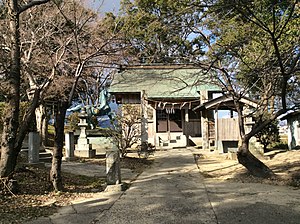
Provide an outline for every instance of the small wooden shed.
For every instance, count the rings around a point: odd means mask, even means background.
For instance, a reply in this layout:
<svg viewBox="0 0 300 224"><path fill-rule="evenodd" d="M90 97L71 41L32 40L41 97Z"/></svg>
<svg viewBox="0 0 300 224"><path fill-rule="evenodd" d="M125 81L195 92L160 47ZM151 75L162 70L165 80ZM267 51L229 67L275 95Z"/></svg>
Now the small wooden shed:
<svg viewBox="0 0 300 224"><path fill-rule="evenodd" d="M212 146L221 153L224 153L237 151L238 147L238 143L240 139L240 134L239 129L238 118L233 116L233 113L235 109L232 97L224 93L223 95L213 99L206 101L199 106L193 109L196 110L200 110L204 116L203 122L211 124L207 126L208 130L203 133L203 148L209 148ZM256 108L258 106L256 102L246 97L242 97L239 101L244 110L244 114L252 108ZM253 124L252 118L250 117L245 120L245 128L246 132L250 131ZM219 115L222 110L226 110L230 111L230 117L225 118ZM213 119L209 120L209 118L205 116L209 111L213 111L214 115Z"/></svg>
<svg viewBox="0 0 300 224"><path fill-rule="evenodd" d="M288 147L290 150L296 148L300 147L300 111L295 111L293 112L288 114L282 117L281 116L281 120L287 120L288 130Z"/></svg>

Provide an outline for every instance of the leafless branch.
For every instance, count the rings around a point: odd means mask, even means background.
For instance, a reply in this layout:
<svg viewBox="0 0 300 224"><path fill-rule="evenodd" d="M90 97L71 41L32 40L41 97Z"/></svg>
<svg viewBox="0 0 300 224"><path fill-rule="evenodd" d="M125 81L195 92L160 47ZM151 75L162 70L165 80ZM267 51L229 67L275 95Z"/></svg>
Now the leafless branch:
<svg viewBox="0 0 300 224"><path fill-rule="evenodd" d="M50 1L51 0L32 0L30 1L26 4L23 5L19 7L18 12L18 14L20 14L30 8L35 6L44 4Z"/></svg>

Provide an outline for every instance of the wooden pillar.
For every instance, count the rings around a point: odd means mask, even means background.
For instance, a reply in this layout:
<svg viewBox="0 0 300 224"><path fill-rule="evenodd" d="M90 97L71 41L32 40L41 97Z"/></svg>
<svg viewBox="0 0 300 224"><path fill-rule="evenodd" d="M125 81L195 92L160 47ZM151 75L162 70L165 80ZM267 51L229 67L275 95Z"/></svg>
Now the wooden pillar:
<svg viewBox="0 0 300 224"><path fill-rule="evenodd" d="M168 136L168 141L172 140L171 139L170 128L170 120L169 113L167 113L167 122Z"/></svg>
<svg viewBox="0 0 300 224"><path fill-rule="evenodd" d="M189 122L189 118L188 109L186 107L185 112L185 122Z"/></svg>
<svg viewBox="0 0 300 224"><path fill-rule="evenodd" d="M208 117L207 110L206 110L202 111L201 125L202 137L202 145L203 149L209 149L209 130Z"/></svg>
<svg viewBox="0 0 300 224"><path fill-rule="evenodd" d="M159 146L159 142L157 142L157 118L156 111L157 113L156 108L155 106L153 109L152 107L153 114L153 116L152 120L153 118L152 129L154 141L154 145L156 146Z"/></svg>
<svg viewBox="0 0 300 224"><path fill-rule="evenodd" d="M208 111L206 110L204 110L200 113L202 114L201 119L201 123L202 141L202 148L205 149L209 149L209 130L208 115ZM201 90L200 93L200 103L202 104L208 101L208 91L206 90Z"/></svg>
<svg viewBox="0 0 300 224"><path fill-rule="evenodd" d="M215 145L216 143L216 149L218 149L218 139L219 141L218 136L218 110L216 110L218 109L214 110L214 114L215 124L215 143L216 141Z"/></svg>
<svg viewBox="0 0 300 224"><path fill-rule="evenodd" d="M188 124L189 120L188 108L185 108L184 113L184 128L185 128L184 132L186 136L186 145L189 146L189 139L190 133L189 122Z"/></svg>
<svg viewBox="0 0 300 224"><path fill-rule="evenodd" d="M148 121L147 104L145 90L142 90L141 93L141 144L143 145L148 143Z"/></svg>

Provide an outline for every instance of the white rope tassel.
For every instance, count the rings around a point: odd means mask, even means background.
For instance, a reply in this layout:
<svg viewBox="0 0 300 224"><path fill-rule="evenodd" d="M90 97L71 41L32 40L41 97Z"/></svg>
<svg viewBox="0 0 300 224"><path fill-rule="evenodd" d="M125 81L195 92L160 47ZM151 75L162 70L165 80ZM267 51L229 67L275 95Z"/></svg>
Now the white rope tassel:
<svg viewBox="0 0 300 224"><path fill-rule="evenodd" d="M158 103L158 108L161 108L161 102Z"/></svg>
<svg viewBox="0 0 300 224"><path fill-rule="evenodd" d="M163 105L163 109L165 109L165 107L167 103L168 102L164 102Z"/></svg>
<svg viewBox="0 0 300 224"><path fill-rule="evenodd" d="M175 108L174 110L175 103L172 103L171 113L174 114L175 114Z"/></svg>

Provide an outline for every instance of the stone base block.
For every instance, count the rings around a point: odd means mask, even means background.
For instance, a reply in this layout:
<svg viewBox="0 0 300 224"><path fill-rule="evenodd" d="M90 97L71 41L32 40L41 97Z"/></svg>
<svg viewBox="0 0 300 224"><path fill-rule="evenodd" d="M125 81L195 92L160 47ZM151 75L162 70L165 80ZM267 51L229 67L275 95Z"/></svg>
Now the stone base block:
<svg viewBox="0 0 300 224"><path fill-rule="evenodd" d="M92 150L92 144L79 144L75 145L75 150L88 150L86 151L91 150Z"/></svg>
<svg viewBox="0 0 300 224"><path fill-rule="evenodd" d="M75 150L74 153L75 157L88 158L95 158L96 154L96 150Z"/></svg>
<svg viewBox="0 0 300 224"><path fill-rule="evenodd" d="M38 168L44 168L45 167L45 163L43 162L38 162L34 163L26 163L27 166Z"/></svg>
<svg viewBox="0 0 300 224"><path fill-rule="evenodd" d="M69 162L70 161L74 161L77 159L74 157L63 157L62 160L65 161Z"/></svg>
<svg viewBox="0 0 300 224"><path fill-rule="evenodd" d="M235 152L228 152L227 154L227 158L231 160L237 160L237 153Z"/></svg>
<svg viewBox="0 0 300 224"><path fill-rule="evenodd" d="M123 191L123 184L117 184L115 185L107 185L105 191L106 192L119 192Z"/></svg>

